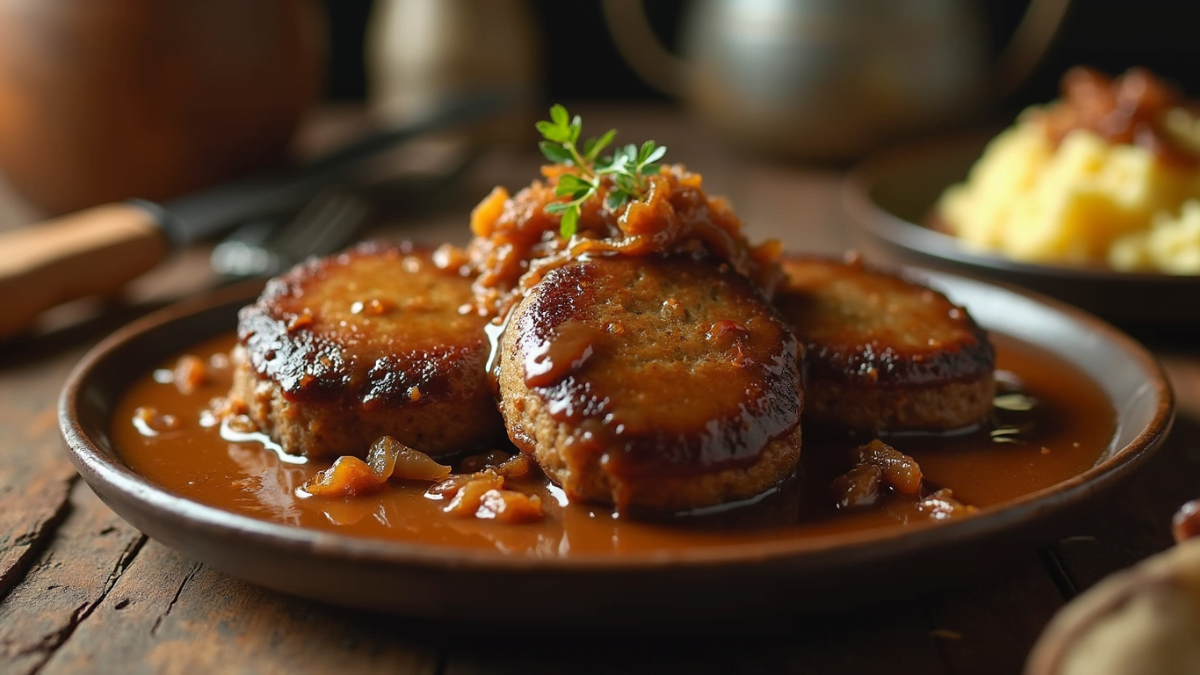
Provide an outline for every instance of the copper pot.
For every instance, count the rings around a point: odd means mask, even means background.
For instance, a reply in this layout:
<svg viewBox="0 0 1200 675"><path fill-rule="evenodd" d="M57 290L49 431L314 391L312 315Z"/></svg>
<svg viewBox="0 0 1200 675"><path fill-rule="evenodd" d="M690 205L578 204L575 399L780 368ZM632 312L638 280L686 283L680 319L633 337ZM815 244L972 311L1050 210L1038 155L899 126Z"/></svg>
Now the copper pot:
<svg viewBox="0 0 1200 675"><path fill-rule="evenodd" d="M324 47L323 26L319 6L307 0L0 0L0 171L24 198L52 214L135 196L160 200L276 163L285 155L300 114L319 95Z"/></svg>

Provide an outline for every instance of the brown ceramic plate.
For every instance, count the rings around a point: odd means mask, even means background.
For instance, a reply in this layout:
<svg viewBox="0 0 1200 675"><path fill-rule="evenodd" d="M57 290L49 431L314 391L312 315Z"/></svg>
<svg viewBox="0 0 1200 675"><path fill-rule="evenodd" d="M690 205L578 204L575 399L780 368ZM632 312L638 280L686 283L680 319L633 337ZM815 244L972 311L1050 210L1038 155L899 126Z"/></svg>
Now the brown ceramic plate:
<svg viewBox="0 0 1200 675"><path fill-rule="evenodd" d="M917 142L886 150L867 158L850 173L843 187L843 204L856 225L875 244L904 262L934 267L1019 285L1058 298L1120 325L1140 329L1200 329L1200 304L1194 300L1200 292L1200 276L1184 276L1149 273L1122 273L1105 269L1029 264L965 249L956 238L925 227L936 201L947 186L963 181L994 131L948 137Z"/></svg>
<svg viewBox="0 0 1200 675"><path fill-rule="evenodd" d="M523 605L533 598L559 621L651 621L664 618L702 620L719 616L748 616L745 612L816 611L911 592L955 578L955 572L978 576L1005 551L1022 551L1055 532L1064 516L1081 508L1131 473L1164 440L1173 419L1172 392L1158 364L1141 346L1105 323L1066 306L996 286L941 273L912 270L965 305L985 327L1000 330L1068 361L1099 384L1118 415L1116 434L1096 465L1067 481L967 517L944 522L798 538L782 536L762 542L651 554L538 558L369 539L269 523L217 509L176 495L130 470L115 452L109 433L114 404L131 382L169 356L235 326L236 310L250 298L225 294L164 310L127 327L96 346L71 374L60 399L60 424L74 464L96 493L128 522L163 543L225 572L277 590L344 605L446 618L470 619L480 598L516 598Z"/></svg>

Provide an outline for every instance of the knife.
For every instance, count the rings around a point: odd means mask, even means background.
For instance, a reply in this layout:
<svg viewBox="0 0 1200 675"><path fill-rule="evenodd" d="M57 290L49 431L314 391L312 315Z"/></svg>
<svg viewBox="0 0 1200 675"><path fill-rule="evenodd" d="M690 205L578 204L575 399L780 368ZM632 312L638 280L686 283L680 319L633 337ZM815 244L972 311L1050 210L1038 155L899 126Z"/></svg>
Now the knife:
<svg viewBox="0 0 1200 675"><path fill-rule="evenodd" d="M256 176L160 204L138 199L101 205L55 219L0 234L0 340L30 325L43 311L77 298L115 293L127 283L156 265L170 249L186 246L248 220L290 211L305 203L321 186L339 179L377 154L413 137L467 123L505 108L511 97L502 93L488 92L459 96L400 126L384 129L291 172Z"/></svg>

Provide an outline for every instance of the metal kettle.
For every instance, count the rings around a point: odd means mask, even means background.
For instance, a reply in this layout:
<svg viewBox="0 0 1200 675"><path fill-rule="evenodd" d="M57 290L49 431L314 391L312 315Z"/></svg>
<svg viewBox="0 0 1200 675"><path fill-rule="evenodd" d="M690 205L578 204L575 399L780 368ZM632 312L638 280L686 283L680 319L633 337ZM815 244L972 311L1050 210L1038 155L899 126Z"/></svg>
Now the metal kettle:
<svg viewBox="0 0 1200 675"><path fill-rule="evenodd" d="M640 0L604 0L605 17L619 50L639 75L658 88L686 99L701 117L726 136L765 154L816 160L841 160L855 157L896 138L965 119L1013 89L1027 76L1051 42L1070 0L1031 0L1019 27L994 64L987 61L984 28L978 6L965 0L698 0L691 5L683 23L682 59L671 54L654 38Z"/></svg>
<svg viewBox="0 0 1200 675"><path fill-rule="evenodd" d="M368 28L365 57L369 82L369 99L372 114L382 120L397 120L427 112L449 98L484 90L506 94L511 102L507 111L474 128L479 140L528 143L536 117L535 104L538 100L539 60L536 24L528 0L376 0Z"/></svg>

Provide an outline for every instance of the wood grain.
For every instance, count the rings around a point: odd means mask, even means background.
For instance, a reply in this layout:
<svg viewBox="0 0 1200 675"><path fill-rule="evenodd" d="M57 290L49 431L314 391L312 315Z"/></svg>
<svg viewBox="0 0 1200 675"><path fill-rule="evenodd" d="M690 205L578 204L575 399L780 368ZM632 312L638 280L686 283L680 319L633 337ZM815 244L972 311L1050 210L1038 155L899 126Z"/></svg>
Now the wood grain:
<svg viewBox="0 0 1200 675"><path fill-rule="evenodd" d="M75 349L48 351L31 344L29 349L13 349L0 353L0 598L4 597L26 573L68 512L68 495L78 476L62 451L62 441L58 431L55 403L62 380L81 352Z"/></svg>
<svg viewBox="0 0 1200 675"><path fill-rule="evenodd" d="M1086 590L1116 569L1122 569L1169 547L1173 542L1170 530L1170 518L1184 502L1200 497L1200 423L1186 415L1179 415L1171 435L1157 456L1129 486L1113 494L1109 501L1078 526L1074 535L1063 539L1055 549L1078 592Z"/></svg>
<svg viewBox="0 0 1200 675"><path fill-rule="evenodd" d="M930 619L931 633L939 638L938 647L951 672L981 675L1019 673L1025 658L1048 621L1065 601L1035 551L1031 551L1017 559L1015 564L1003 574L967 588L934 595L924 600Z"/></svg>
<svg viewBox="0 0 1200 675"><path fill-rule="evenodd" d="M79 481L71 492L71 509L50 545L42 552L31 569L0 605L0 657L6 672L24 674L37 672L50 657L90 615L116 582L145 540L143 536L101 504L88 487Z"/></svg>
<svg viewBox="0 0 1200 675"><path fill-rule="evenodd" d="M245 583L191 561L153 541L148 543L98 606L45 665L41 673L115 672L132 673L185 673L208 672L291 675L295 673L373 672L435 674L441 637L403 620L347 611L280 595Z"/></svg>
<svg viewBox="0 0 1200 675"><path fill-rule="evenodd" d="M496 649L495 643L506 643L507 639L488 640L482 635L453 643L447 654L443 675L541 674L566 673L585 675L608 673L646 674L677 673L722 675L728 673L927 673L931 675L950 673L938 649L938 637L931 634L926 615L918 604L864 609L840 614L766 621L761 617L733 615L706 626L683 627L668 625L643 630L617 624L572 631L570 627L552 625L553 608L543 605L530 619L542 618L547 627L538 630L537 647L525 650ZM780 598L780 603L803 602L803 598Z"/></svg>
<svg viewBox="0 0 1200 675"><path fill-rule="evenodd" d="M27 572L35 557L53 530L67 514L67 494L78 477L70 464L63 463L56 467L57 471L40 473L26 479L15 475L11 469L0 467L0 598L4 597Z"/></svg>

